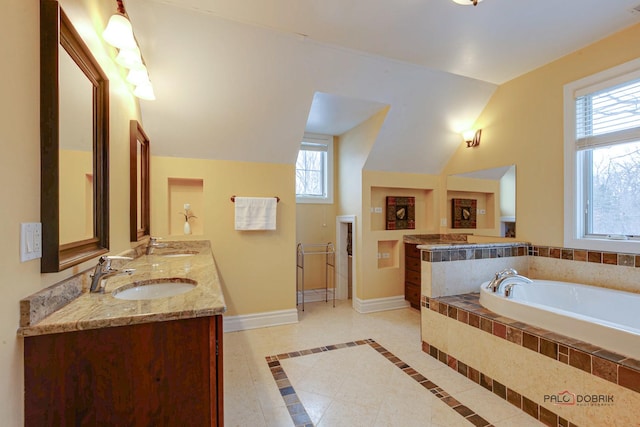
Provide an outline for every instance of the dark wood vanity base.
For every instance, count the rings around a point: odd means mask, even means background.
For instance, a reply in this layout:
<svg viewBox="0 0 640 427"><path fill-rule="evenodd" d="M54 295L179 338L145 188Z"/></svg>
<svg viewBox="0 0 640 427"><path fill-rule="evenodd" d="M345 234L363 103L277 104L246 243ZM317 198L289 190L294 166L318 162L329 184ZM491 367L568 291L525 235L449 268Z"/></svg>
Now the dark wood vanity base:
<svg viewBox="0 0 640 427"><path fill-rule="evenodd" d="M421 269L420 250L417 248L418 244L404 243L405 249L405 300L407 300L413 308L420 310L421 280Z"/></svg>
<svg viewBox="0 0 640 427"><path fill-rule="evenodd" d="M223 426L222 335L222 315L185 319L26 337L24 343L25 371L25 425L42 427L67 425L86 426Z"/></svg>

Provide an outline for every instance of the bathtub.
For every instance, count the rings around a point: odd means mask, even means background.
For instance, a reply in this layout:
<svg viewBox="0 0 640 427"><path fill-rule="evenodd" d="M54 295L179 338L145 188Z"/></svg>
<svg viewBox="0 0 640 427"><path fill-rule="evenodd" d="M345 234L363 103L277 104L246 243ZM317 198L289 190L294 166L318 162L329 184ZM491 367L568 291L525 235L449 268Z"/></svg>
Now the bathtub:
<svg viewBox="0 0 640 427"><path fill-rule="evenodd" d="M626 292L572 283L541 280L535 280L530 284L524 283L514 286L510 297L506 299L502 288L499 294L486 289L487 281L481 285L480 304L487 309L503 316L589 343L628 357L640 360L640 294Z"/></svg>

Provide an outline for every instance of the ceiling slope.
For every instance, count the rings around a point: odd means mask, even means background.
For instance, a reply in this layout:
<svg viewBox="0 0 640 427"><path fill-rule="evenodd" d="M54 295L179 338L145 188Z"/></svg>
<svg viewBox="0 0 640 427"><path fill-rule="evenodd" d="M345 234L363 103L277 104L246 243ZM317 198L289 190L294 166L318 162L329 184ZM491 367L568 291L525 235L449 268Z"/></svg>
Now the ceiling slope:
<svg viewBox="0 0 640 427"><path fill-rule="evenodd" d="M152 140L154 155L294 164L316 92L389 106L389 112L365 168L402 172L437 173L460 143L459 132L474 122L495 89L494 84L322 43L307 38L231 21L208 14L149 0L139 0L127 4L156 92L157 102L142 102L144 126Z"/></svg>
<svg viewBox="0 0 640 427"><path fill-rule="evenodd" d="M633 15L630 11L640 4L640 0L486 0L476 7L460 6L448 0L166 0L160 1L238 22L291 34L302 34L317 41L495 83L500 84L625 28L639 22L640 14Z"/></svg>

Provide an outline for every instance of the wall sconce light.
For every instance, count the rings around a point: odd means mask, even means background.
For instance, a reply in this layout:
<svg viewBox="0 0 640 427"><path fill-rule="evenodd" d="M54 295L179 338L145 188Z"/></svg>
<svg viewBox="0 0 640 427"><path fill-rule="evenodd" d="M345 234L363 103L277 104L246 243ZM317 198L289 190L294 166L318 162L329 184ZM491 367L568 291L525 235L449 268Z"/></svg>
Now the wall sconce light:
<svg viewBox="0 0 640 427"><path fill-rule="evenodd" d="M454 2L461 5L471 5L475 6L480 2L483 0L451 0Z"/></svg>
<svg viewBox="0 0 640 427"><path fill-rule="evenodd" d="M469 130L463 133L463 137L467 145L467 148L479 146L481 137L482 129L478 129L477 131L471 130Z"/></svg>
<svg viewBox="0 0 640 427"><path fill-rule="evenodd" d="M118 54L115 59L116 63L129 70L127 81L135 86L133 93L136 97L147 100L155 100L155 96L152 85L150 81L146 66L134 34L132 26L123 4L122 0L116 0L117 6L117 13L111 16L107 26L102 35L105 41L119 50Z"/></svg>

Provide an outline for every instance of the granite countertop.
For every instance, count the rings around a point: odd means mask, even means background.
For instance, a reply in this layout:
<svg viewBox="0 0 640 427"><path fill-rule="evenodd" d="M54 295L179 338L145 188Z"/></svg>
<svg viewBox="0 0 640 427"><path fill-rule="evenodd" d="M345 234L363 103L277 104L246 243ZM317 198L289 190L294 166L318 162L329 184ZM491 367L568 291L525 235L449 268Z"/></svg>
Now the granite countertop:
<svg viewBox="0 0 640 427"><path fill-rule="evenodd" d="M476 243L466 242L444 241L439 241L435 242L426 242L422 244L418 244L417 248L423 250L457 249L472 249L495 248L516 247L526 245L526 242L494 242L492 243L488 242Z"/></svg>
<svg viewBox="0 0 640 427"><path fill-rule="evenodd" d="M32 313L40 308L43 298L37 293L21 301L21 326L17 333L22 336L29 336L136 324L217 315L226 312L226 306L209 241L161 241L167 247L155 248L151 255L142 255L130 261L120 262L115 268L132 268L136 271L130 276L125 274L111 277L105 280L105 293L89 293L86 289L77 295L73 295L70 302L40 320L33 322L28 320L39 317ZM148 300L124 300L115 298L111 292L133 282L149 281L155 279L187 279L197 282L195 289L181 295ZM52 289L46 289L40 292L51 294ZM189 256L166 256L186 253Z"/></svg>
<svg viewBox="0 0 640 427"><path fill-rule="evenodd" d="M512 247L521 246L527 242L509 241L490 242L474 243L467 240L469 234L424 234L422 235L407 235L403 236L403 243L416 244L418 249L425 250L456 249L474 249L503 247Z"/></svg>
<svg viewBox="0 0 640 427"><path fill-rule="evenodd" d="M468 234L418 234L414 235L403 235L403 242L406 243L422 245L449 244L468 244L467 239Z"/></svg>

